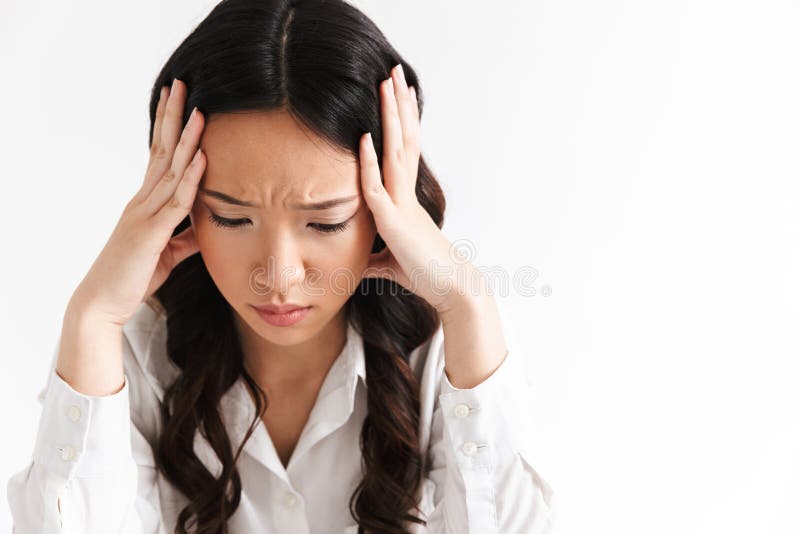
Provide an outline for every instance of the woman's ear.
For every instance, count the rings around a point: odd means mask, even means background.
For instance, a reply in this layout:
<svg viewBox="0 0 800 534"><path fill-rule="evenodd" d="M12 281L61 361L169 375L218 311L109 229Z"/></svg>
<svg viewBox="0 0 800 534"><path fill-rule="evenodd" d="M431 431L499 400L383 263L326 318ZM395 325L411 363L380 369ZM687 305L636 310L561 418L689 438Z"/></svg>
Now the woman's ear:
<svg viewBox="0 0 800 534"><path fill-rule="evenodd" d="M390 266L392 257L389 248L384 246L380 251L370 253L368 260L368 264L363 274L363 278L382 278L392 280L397 280Z"/></svg>

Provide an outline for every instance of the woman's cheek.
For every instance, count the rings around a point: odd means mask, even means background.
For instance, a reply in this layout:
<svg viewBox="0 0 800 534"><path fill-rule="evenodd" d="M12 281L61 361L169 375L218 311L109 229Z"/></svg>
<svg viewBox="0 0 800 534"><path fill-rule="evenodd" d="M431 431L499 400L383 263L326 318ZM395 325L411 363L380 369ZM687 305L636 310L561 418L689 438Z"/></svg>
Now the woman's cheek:
<svg viewBox="0 0 800 534"><path fill-rule="evenodd" d="M357 240L340 245L335 253L326 256L323 263L319 265L320 271L324 273L322 280L318 283L335 294L346 298L356 290L361 278L361 274L366 267L367 255L364 251L362 244Z"/></svg>

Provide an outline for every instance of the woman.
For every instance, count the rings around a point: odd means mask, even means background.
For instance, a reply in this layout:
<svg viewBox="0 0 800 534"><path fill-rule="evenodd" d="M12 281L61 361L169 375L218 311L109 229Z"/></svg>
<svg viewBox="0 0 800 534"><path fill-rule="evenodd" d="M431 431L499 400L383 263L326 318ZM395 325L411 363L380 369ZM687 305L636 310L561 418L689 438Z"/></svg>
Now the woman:
<svg viewBox="0 0 800 534"><path fill-rule="evenodd" d="M417 76L365 15L343 1L222 1L172 54L157 78L151 96L150 160L142 186L126 207L112 235L67 305L56 362L42 395L43 411L32 462L9 482L9 499L17 532L216 532L429 532L485 533L546 532L550 526L550 489L532 467L526 416L528 387L518 355L506 348L497 307L477 269L454 253L441 229L445 204L442 191L420 155L419 130L422 102Z"/></svg>

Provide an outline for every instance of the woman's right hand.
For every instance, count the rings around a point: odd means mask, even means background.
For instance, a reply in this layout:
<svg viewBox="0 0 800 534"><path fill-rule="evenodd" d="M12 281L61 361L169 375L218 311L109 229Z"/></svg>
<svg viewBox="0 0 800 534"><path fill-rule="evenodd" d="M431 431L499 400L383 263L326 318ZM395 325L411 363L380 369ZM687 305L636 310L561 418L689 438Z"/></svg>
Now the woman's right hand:
<svg viewBox="0 0 800 534"><path fill-rule="evenodd" d="M205 122L203 115L196 108L184 128L182 124L187 88L182 81L174 79L171 90L163 86L157 109L148 165L142 187L126 206L108 241L73 295L71 305L77 300L82 310L90 309L93 315L121 327L131 318L141 304L161 286L175 266L199 250L191 225L174 238L170 237L177 226L190 213L206 163L205 156L198 147Z"/></svg>

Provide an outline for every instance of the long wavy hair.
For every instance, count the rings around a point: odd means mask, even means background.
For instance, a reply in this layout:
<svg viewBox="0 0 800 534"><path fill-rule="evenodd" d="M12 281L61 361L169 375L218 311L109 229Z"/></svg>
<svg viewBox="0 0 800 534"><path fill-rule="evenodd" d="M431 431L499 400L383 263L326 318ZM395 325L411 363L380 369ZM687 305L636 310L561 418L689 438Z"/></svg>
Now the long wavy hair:
<svg viewBox="0 0 800 534"><path fill-rule="evenodd" d="M366 15L342 0L222 0L172 53L154 82L151 93L149 146L152 140L159 90L178 77L189 87L182 124L195 105L207 117L213 114L284 109L329 143L359 157L358 140L365 131L371 131L380 163L383 148L379 87L394 65L401 63L408 83L416 88L419 110L423 110L423 92L416 74ZM243 447L267 409L268 397L243 367L243 353L234 326L231 307L214 284L199 253L179 263L154 296L167 313L167 355L182 371L166 391L161 410L163 426L153 450L158 469L190 502L179 514L175 532L226 533L227 520L240 504L242 485L236 464ZM349 512L359 524L359 532L406 533L406 522L426 523L413 513L427 465L419 444L419 385L409 365L409 353L432 336L439 324L438 314L427 302L392 281L365 277L345 305L349 322L363 338L366 365L368 412L359 436L364 476L349 500ZM221 398L241 375L255 398L256 415L235 454L217 407ZM443 222L446 199L424 159L420 158L416 189L417 199L440 228ZM206 437L223 467L219 476L213 475L196 455L192 446L197 430ZM386 246L378 234L371 250L376 253ZM173 237L191 224L188 216L174 230Z"/></svg>

